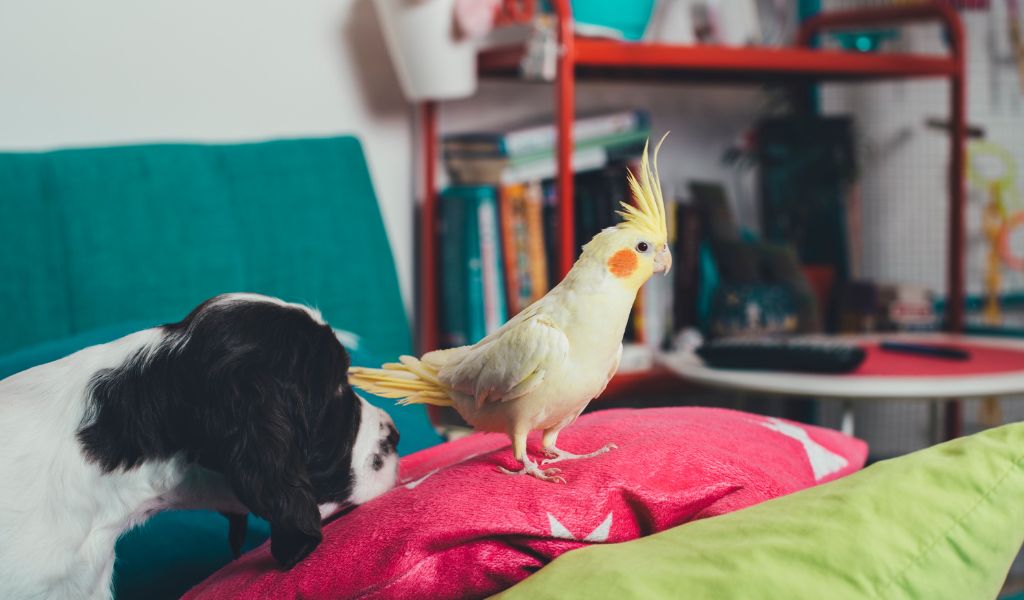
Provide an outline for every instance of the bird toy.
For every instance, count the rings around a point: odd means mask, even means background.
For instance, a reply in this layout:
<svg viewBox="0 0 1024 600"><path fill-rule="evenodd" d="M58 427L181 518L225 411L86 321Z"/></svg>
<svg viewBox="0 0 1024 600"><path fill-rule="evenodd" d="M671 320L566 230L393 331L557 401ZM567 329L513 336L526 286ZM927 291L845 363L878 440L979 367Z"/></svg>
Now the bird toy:
<svg viewBox="0 0 1024 600"><path fill-rule="evenodd" d="M1016 270L1024 270L1024 259L1014 254L1011 244L1012 233L1024 223L1024 212L1019 211L1019 201L1016 196L1016 166L1014 158L1005 148L992 142L975 140L969 144L968 179L974 186L987 192L988 199L983 212L982 229L989 247L986 260L986 269L984 278L986 298L983 314L984 321L990 325L999 325L1002 319L1000 304L1003 266Z"/></svg>
<svg viewBox="0 0 1024 600"><path fill-rule="evenodd" d="M988 191L988 200L985 206L982 221L983 233L988 244L984 282L986 299L982 315L984 322L989 325L999 325L1002 321L1002 312L1000 302L1003 266L1024 272L1024 259L1014 254L1010 243L1012 232L1024 224L1024 212L1020 211L1017 197L1016 166L1014 158L1006 148L991 142L974 140L968 145L968 179L973 185ZM999 398L993 396L982 399L979 418L988 427L1002 425L1003 419Z"/></svg>

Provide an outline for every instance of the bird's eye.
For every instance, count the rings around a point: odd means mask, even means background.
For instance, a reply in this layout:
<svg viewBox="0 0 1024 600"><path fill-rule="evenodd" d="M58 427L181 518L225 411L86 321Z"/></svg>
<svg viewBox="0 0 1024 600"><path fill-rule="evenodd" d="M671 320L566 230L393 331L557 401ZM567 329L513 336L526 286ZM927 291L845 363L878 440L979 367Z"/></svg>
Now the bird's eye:
<svg viewBox="0 0 1024 600"><path fill-rule="evenodd" d="M636 250L641 253L644 253L648 251L649 247L648 243L644 242L639 242L636 246Z"/></svg>

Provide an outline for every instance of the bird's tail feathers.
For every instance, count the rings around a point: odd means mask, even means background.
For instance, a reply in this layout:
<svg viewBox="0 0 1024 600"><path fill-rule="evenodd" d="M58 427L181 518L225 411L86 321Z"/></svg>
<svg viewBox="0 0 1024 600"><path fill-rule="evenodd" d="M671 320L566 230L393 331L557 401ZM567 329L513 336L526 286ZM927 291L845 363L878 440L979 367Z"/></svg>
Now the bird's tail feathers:
<svg viewBox="0 0 1024 600"><path fill-rule="evenodd" d="M353 385L373 394L387 398L396 399L400 405L421 404L429 404L437 406L451 406L453 402L438 380L437 369L428 361L409 356L400 356L400 362L384 364L381 369L353 367L349 370L349 382Z"/></svg>

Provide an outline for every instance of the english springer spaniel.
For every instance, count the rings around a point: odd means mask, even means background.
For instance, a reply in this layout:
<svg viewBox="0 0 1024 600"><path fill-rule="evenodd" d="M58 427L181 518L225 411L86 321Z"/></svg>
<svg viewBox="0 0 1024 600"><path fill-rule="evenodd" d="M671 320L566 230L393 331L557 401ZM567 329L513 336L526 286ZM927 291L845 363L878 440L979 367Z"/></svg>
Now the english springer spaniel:
<svg viewBox="0 0 1024 600"><path fill-rule="evenodd" d="M138 332L110 343L91 347L0 381L0 598L109 598L116 540L120 534L160 510L202 508L243 515L250 511L270 522L272 555L286 570L313 551L321 540L321 520L344 507L363 503L393 487L397 472L397 432L387 414L358 397L347 384L348 355L317 310L253 294L229 294L207 300L180 322Z"/></svg>

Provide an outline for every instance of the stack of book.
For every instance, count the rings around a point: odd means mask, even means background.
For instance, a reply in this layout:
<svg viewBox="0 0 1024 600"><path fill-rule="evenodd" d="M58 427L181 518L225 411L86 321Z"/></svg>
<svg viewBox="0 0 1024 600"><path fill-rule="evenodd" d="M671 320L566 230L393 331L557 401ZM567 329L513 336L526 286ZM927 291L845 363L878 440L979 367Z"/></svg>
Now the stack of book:
<svg viewBox="0 0 1024 600"><path fill-rule="evenodd" d="M456 184L500 185L552 179L557 173L556 143L557 129L552 122L547 121L498 132L474 132L446 135L442 141L442 152L449 175ZM649 133L647 114L642 111L627 110L581 117L574 124L573 134L575 145L572 157L573 171L580 172L599 169L624 153L630 154L638 144L641 148Z"/></svg>
<svg viewBox="0 0 1024 600"><path fill-rule="evenodd" d="M450 346L474 343L546 293L561 278L556 266L560 227L555 179L557 171L556 128L550 121L491 133L450 134L442 139L444 161L452 183L441 195L442 322L443 342ZM646 113L627 110L578 118L574 125L573 167L575 180L574 234L579 247L603 228L616 224L619 201L630 201L625 171L636 166L650 132ZM636 327L635 319L626 337L643 339Z"/></svg>

